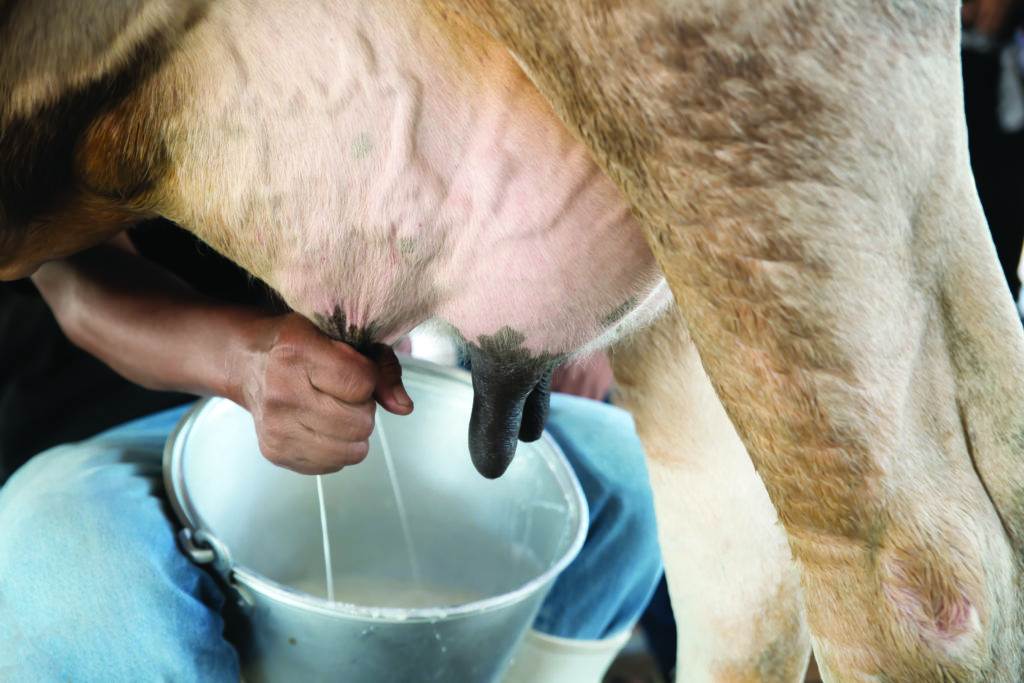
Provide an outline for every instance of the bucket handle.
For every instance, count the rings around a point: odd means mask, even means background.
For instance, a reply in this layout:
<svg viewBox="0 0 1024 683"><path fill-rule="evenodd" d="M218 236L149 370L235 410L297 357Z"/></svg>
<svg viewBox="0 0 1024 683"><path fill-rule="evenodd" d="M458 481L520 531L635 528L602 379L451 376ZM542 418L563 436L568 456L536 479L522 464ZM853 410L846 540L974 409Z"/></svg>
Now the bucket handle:
<svg viewBox="0 0 1024 683"><path fill-rule="evenodd" d="M209 565L223 577L228 578L231 574L233 566L233 561L227 548L215 536L201 529L194 531L189 528L184 528L179 531L178 539L182 549L195 564Z"/></svg>
<svg viewBox="0 0 1024 683"><path fill-rule="evenodd" d="M234 598L238 608L247 614L252 611L254 604L253 598L245 588L234 579L233 563L229 551L216 537L202 530L193 531L189 528L184 528L179 531L178 538L182 549L189 558L197 564L205 566L210 565L223 579L234 592Z"/></svg>

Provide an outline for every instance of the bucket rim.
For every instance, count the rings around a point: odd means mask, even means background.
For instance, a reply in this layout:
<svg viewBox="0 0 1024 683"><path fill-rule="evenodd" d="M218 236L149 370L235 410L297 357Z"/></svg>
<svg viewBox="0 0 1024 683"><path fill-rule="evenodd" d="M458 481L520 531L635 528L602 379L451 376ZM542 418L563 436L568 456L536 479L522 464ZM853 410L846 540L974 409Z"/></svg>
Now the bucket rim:
<svg viewBox="0 0 1024 683"><path fill-rule="evenodd" d="M236 565L230 557L230 549L218 539L195 508L184 487L183 450L189 433L201 413L212 405L232 401L221 397L208 397L199 400L181 417L165 443L163 458L163 478L168 500L179 522L192 539L207 539L205 551L212 554L212 560L206 560L228 585L245 597L244 592L253 591L278 603L327 616L378 623L427 622L482 614L519 603L551 583L578 555L589 529L589 510L583 491L571 465L554 439L545 431L538 442L549 467L566 496L570 511L575 509L578 520L575 536L564 552L541 573L510 591L466 603L443 607L411 608L373 607L338 601L332 601L299 591L243 565ZM461 369L442 366L399 353L403 368L470 386L469 373Z"/></svg>

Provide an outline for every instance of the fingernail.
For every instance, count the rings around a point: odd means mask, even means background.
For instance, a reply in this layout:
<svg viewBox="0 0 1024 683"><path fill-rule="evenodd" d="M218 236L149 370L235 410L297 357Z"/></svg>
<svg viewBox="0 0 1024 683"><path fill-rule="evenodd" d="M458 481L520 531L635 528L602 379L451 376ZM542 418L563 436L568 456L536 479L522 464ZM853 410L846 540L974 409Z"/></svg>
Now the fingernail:
<svg viewBox="0 0 1024 683"><path fill-rule="evenodd" d="M412 400L411 399L402 385L397 385L394 390L393 397L397 404L405 408L413 407Z"/></svg>

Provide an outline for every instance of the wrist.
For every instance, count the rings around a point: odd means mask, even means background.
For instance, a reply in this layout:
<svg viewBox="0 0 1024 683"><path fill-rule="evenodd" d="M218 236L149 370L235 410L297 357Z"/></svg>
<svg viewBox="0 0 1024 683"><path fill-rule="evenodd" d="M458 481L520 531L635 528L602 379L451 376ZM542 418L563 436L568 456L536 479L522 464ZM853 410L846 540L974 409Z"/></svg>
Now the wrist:
<svg viewBox="0 0 1024 683"><path fill-rule="evenodd" d="M237 333L232 336L226 355L221 390L219 394L248 409L252 409L261 385L262 369L265 365L266 354L272 346L274 336L275 316L262 315L254 313L238 321L234 328Z"/></svg>

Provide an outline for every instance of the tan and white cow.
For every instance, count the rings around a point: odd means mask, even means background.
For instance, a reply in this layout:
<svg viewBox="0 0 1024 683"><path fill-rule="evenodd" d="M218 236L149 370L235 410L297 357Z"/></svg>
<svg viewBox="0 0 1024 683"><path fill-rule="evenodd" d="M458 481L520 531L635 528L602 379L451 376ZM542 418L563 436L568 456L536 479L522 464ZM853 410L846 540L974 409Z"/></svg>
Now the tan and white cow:
<svg viewBox="0 0 1024 683"><path fill-rule="evenodd" d="M349 329L386 340L426 317L441 317L466 339L501 344L500 374L610 337L621 315L658 290L654 258L675 294L676 310L615 348L616 373L647 448L680 638L680 681L796 681L812 644L827 681L1016 681L1024 679L1022 601L1024 337L995 259L968 166L959 73L959 3L954 0L879 1L597 0L459 0L293 3L268 0L123 1L73 11L21 1L0 5L0 275L29 274L39 262L78 251L150 214L171 217L275 287L292 306L342 338Z"/></svg>

